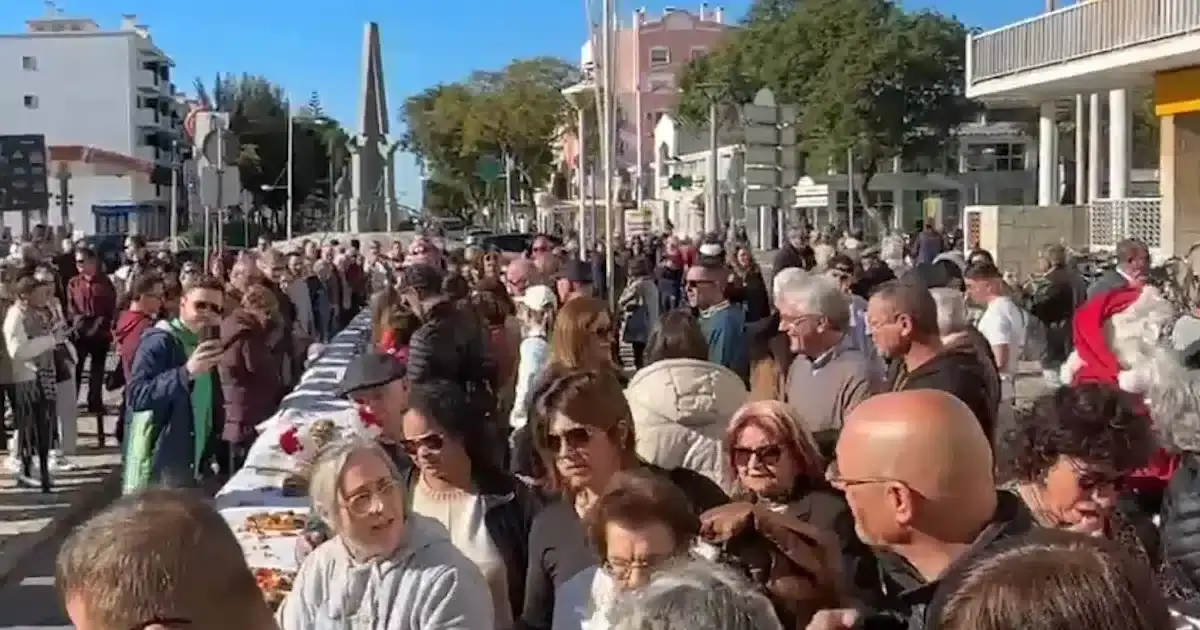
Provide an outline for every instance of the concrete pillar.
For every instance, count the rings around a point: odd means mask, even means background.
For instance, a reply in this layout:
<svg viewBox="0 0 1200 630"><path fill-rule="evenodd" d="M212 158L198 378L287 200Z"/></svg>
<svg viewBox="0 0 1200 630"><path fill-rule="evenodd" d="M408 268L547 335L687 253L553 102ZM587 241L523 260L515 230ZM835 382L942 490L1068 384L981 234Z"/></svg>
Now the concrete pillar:
<svg viewBox="0 0 1200 630"><path fill-rule="evenodd" d="M1125 89L1109 91L1109 197L1113 199L1122 199L1127 197L1130 174L1129 162L1131 155L1130 135L1132 122L1128 102L1128 94Z"/></svg>
<svg viewBox="0 0 1200 630"><path fill-rule="evenodd" d="M1101 197L1101 178L1102 160L1101 144L1102 110L1101 95L1095 92L1089 96L1089 106L1088 115L1089 119L1087 149L1088 153L1087 164L1087 199L1090 204Z"/></svg>
<svg viewBox="0 0 1200 630"><path fill-rule="evenodd" d="M1164 256L1185 254L1194 243L1200 242L1200 181L1196 175L1200 170L1200 113L1182 113L1160 117L1160 143L1161 233L1160 254Z"/></svg>
<svg viewBox="0 0 1200 630"><path fill-rule="evenodd" d="M1075 97L1075 109L1074 150L1075 156L1074 179L1073 186L1075 193L1075 205L1082 205L1088 202L1086 182L1087 178L1087 129L1086 101L1084 95L1078 93Z"/></svg>
<svg viewBox="0 0 1200 630"><path fill-rule="evenodd" d="M1050 206L1055 204L1058 197L1056 184L1058 167L1055 148L1057 132L1055 121L1055 104L1051 102L1042 104L1040 108L1038 141L1039 145L1038 156L1038 206Z"/></svg>

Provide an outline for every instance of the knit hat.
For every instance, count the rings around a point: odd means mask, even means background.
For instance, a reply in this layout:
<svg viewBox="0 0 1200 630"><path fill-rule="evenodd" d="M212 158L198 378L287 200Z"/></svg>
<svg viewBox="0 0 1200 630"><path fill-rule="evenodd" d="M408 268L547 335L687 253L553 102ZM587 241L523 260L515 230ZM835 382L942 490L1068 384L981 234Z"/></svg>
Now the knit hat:
<svg viewBox="0 0 1200 630"><path fill-rule="evenodd" d="M1113 316L1126 310L1142 299L1146 288L1133 286L1126 286L1099 294L1086 301L1076 312L1073 319L1073 337L1075 350L1063 366L1063 380L1072 384L1095 382L1117 385L1124 389L1132 391L1136 389L1132 372L1124 370L1105 333L1105 325Z"/></svg>

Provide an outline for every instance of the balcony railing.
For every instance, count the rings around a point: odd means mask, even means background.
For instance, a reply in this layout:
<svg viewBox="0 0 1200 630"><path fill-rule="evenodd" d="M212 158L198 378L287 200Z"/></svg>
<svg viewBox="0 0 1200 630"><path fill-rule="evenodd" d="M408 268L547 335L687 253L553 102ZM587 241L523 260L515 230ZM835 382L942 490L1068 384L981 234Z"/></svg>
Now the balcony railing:
<svg viewBox="0 0 1200 630"><path fill-rule="evenodd" d="M975 83L1181 35L1200 31L1200 3L1195 0L1092 0L1053 11L1009 26L976 35L968 39L968 82Z"/></svg>

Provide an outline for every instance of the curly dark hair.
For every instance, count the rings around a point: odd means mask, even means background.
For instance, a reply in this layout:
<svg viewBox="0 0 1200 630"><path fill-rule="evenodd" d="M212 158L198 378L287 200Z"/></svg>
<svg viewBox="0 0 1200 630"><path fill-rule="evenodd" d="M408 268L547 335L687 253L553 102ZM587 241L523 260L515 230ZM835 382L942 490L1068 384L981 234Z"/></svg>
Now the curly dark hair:
<svg viewBox="0 0 1200 630"><path fill-rule="evenodd" d="M488 431L485 423L480 421L467 393L458 383L441 378L411 384L409 395L409 410L419 413L442 429L448 436L461 444L472 464L477 469L492 472L499 468L491 449L496 437Z"/></svg>
<svg viewBox="0 0 1200 630"><path fill-rule="evenodd" d="M1146 465L1156 447L1156 440L1148 419L1137 410L1129 394L1109 385L1090 383L1074 386L1063 386L1036 399L1031 407L1017 414L1012 428L1006 432L1003 441L1004 477L1008 479L1027 482L1042 479L1060 457L1072 457L1100 471L1115 474L1124 474Z"/></svg>

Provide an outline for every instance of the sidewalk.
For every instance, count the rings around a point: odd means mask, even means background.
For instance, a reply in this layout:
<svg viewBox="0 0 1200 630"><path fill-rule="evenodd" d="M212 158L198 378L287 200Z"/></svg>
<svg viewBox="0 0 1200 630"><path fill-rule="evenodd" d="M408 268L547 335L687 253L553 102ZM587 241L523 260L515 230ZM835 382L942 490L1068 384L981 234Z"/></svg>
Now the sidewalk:
<svg viewBox="0 0 1200 630"><path fill-rule="evenodd" d="M18 487L12 474L0 473L0 585L4 584L10 575L27 556L45 542L64 536L69 530L117 496L119 489L120 451L113 436L117 422L116 409L122 392L105 392L105 402L110 411L105 418L106 448L98 449L95 418L91 413L80 417L79 453L70 459L78 469L54 475L55 486L51 494L43 494L36 488Z"/></svg>

